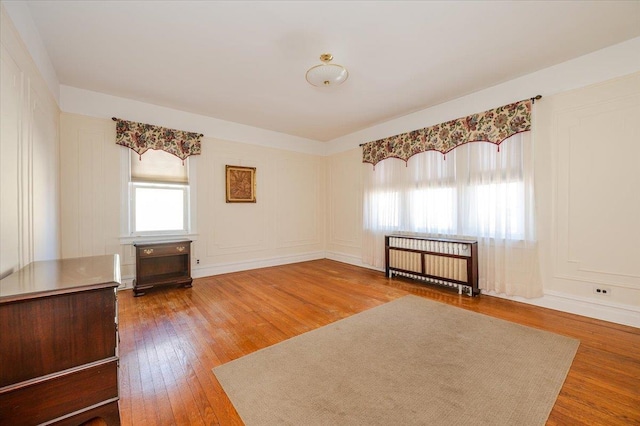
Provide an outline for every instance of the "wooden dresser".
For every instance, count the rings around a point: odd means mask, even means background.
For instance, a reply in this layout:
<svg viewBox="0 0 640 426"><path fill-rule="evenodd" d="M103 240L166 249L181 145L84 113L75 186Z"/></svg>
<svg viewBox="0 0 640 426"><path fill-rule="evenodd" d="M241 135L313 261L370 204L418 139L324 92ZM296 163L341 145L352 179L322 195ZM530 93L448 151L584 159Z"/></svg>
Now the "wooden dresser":
<svg viewBox="0 0 640 426"><path fill-rule="evenodd" d="M148 243L138 243L134 244L136 251L136 278L133 283L134 296L140 296L145 294L145 290L149 289L155 286L166 285L182 285L185 287L191 287L192 283L191 270L190 248L191 244L190 240Z"/></svg>
<svg viewBox="0 0 640 426"><path fill-rule="evenodd" d="M44 424L77 425L97 417L101 418L109 425L119 425L118 396L117 299L116 288L120 283L120 267L118 254L82 258L34 262L0 281L0 425L29 425Z"/></svg>

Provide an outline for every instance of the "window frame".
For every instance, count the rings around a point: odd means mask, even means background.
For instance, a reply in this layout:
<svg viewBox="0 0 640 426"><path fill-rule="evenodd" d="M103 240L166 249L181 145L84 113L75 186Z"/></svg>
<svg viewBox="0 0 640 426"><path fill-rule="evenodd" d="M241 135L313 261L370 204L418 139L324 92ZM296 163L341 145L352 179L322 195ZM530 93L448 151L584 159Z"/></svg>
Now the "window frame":
<svg viewBox="0 0 640 426"><path fill-rule="evenodd" d="M172 237L188 238L195 242L198 238L197 225L197 217L196 213L197 209L197 183L196 179L197 161L197 156L191 156L186 159L188 170L188 184L171 184L167 183L166 185L184 185L188 186L188 200L185 219L186 225L186 230L182 231L152 231L135 234L133 232L133 217L131 213L132 205L131 182L131 162L130 149L122 149L120 160L120 235L119 240L121 244L131 244L135 242L153 242L165 240Z"/></svg>
<svg viewBox="0 0 640 426"><path fill-rule="evenodd" d="M391 193L395 196L398 220L395 224L365 223L365 230L384 230L388 232L399 230L451 237L470 236L478 238L522 241L527 238L527 230L526 219L520 209L525 209L525 205L519 206L520 201L526 204L525 174L524 169L526 160L524 148L493 169L481 168L471 168L468 164L471 152L462 148L445 160L452 166L451 172L434 178L426 172L413 176L408 185L399 184L367 194L365 202L374 203L364 208L388 210L388 206L382 204L391 202ZM438 191L451 191L449 197L446 201L452 208L452 219L447 223L440 221L430 226L421 215L430 212L426 202L432 190L436 196ZM477 203L483 201L485 192L500 202L489 205L490 210L482 210L485 214L476 216L475 220L465 212L467 204L471 202ZM504 227L493 226L494 218L501 214L509 215ZM490 178L483 184L482 177L500 175L503 181L494 184ZM509 197L510 191L522 191L519 197ZM493 208L501 204L503 209ZM428 197L423 201L419 197ZM511 204L512 199L517 203Z"/></svg>

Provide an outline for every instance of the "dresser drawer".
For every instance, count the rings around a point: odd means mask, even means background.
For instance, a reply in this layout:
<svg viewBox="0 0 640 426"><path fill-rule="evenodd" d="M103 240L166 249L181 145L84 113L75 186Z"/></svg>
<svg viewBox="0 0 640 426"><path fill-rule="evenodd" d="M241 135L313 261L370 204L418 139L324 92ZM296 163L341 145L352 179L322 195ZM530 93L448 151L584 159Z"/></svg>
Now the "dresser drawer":
<svg viewBox="0 0 640 426"><path fill-rule="evenodd" d="M0 424L7 425L19 424L24 425L34 425L58 418L108 400L118 400L117 361L115 357L108 361L95 363L40 379L0 388Z"/></svg>
<svg viewBox="0 0 640 426"><path fill-rule="evenodd" d="M190 254L190 244L182 242L182 243L155 245L137 246L137 255L142 258L147 257L165 256L183 254Z"/></svg>
<svg viewBox="0 0 640 426"><path fill-rule="evenodd" d="M113 287L94 290L85 291L27 300L20 303L9 303L0 305L0 376L0 388L105 359L115 356L116 340L116 297Z"/></svg>

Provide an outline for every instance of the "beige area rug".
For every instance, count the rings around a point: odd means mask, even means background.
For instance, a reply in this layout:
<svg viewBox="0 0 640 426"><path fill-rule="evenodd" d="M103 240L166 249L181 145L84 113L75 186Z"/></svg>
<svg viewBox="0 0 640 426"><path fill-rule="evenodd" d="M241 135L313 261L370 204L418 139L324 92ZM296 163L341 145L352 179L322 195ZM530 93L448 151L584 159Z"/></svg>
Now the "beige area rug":
<svg viewBox="0 0 640 426"><path fill-rule="evenodd" d="M515 324L414 296L406 296L253 353L212 369L246 425L539 425L545 423L558 395L579 344L577 340Z"/></svg>

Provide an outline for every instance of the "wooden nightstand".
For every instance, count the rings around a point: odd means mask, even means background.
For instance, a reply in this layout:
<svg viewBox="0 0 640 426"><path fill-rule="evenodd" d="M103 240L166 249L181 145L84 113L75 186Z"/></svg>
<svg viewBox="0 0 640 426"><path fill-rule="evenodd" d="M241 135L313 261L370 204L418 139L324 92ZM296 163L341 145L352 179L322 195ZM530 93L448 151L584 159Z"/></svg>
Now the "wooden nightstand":
<svg viewBox="0 0 640 426"><path fill-rule="evenodd" d="M145 294L145 290L158 286L165 285L181 285L185 287L192 287L190 251L191 240L180 240L182 241L158 242L154 243L134 244L136 248L136 278L133 282L134 296L140 296Z"/></svg>

